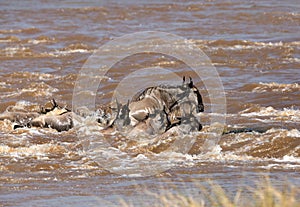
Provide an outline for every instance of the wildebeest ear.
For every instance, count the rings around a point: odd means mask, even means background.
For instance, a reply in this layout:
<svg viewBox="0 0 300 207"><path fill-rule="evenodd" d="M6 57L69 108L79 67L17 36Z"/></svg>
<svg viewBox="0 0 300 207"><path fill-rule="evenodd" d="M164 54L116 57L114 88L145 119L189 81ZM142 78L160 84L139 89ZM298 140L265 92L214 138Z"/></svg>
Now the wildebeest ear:
<svg viewBox="0 0 300 207"><path fill-rule="evenodd" d="M193 86L193 82L191 77L189 77L190 79L189 87L192 88Z"/></svg>

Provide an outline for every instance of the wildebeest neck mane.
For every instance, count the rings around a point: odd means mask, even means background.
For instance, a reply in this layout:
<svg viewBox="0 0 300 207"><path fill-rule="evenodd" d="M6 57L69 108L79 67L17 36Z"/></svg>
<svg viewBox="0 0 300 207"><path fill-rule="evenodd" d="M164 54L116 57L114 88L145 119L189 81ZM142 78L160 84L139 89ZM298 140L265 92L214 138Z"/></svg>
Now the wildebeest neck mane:
<svg viewBox="0 0 300 207"><path fill-rule="evenodd" d="M139 101L143 99L147 96L149 96L155 99L159 102L163 102L165 103L167 108L171 107L174 103L178 101L177 98L178 94L184 92L184 87L182 86L161 85L160 85L159 86L151 87L146 88L146 89L141 92L134 95L131 101L132 102Z"/></svg>

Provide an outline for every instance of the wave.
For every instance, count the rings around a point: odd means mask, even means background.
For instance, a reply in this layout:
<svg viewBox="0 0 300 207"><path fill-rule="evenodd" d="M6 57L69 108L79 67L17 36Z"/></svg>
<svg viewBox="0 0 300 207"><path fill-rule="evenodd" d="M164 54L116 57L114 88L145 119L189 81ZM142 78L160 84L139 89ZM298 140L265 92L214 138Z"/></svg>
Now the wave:
<svg viewBox="0 0 300 207"><path fill-rule="evenodd" d="M0 43L7 43L16 42L20 42L20 39L18 37L14 36L8 36L0 38Z"/></svg>
<svg viewBox="0 0 300 207"><path fill-rule="evenodd" d="M66 152L67 151L66 148L60 145L50 144L41 144L37 145L33 145L26 147L11 147L3 145L0 145L0 154L8 155L12 157L23 157L42 156L44 157L48 155L62 154Z"/></svg>
<svg viewBox="0 0 300 207"><path fill-rule="evenodd" d="M8 30L4 29L0 30L0 34L16 34L20 33L29 34L33 34L41 32L41 30L37 28L33 27L32 28L16 29L6 29Z"/></svg>
<svg viewBox="0 0 300 207"><path fill-rule="evenodd" d="M299 109L289 108L284 108L281 110L276 109L271 106L265 107L253 106L251 107L246 109L238 113L242 116L251 117L268 117L268 119L280 121L285 121L300 122L300 111Z"/></svg>
<svg viewBox="0 0 300 207"><path fill-rule="evenodd" d="M38 36L38 37L34 39L30 39L26 40L26 42L34 45L44 43L54 43L57 41L55 40L57 39L46 36Z"/></svg>
<svg viewBox="0 0 300 207"><path fill-rule="evenodd" d="M70 45L66 47L61 49L55 50L55 52L51 52L49 53L50 55L58 57L59 56L64 56L75 53L91 53L95 50L93 48L85 44L79 43L77 44L70 44Z"/></svg>
<svg viewBox="0 0 300 207"><path fill-rule="evenodd" d="M17 58L35 57L36 58L53 57L57 56L53 53L45 52L37 52L30 47L26 46L25 46L22 44L11 47L7 47L3 49L0 49L0 57Z"/></svg>
<svg viewBox="0 0 300 207"><path fill-rule="evenodd" d="M51 86L43 82L32 82L34 83L30 83L29 86L19 89L13 91L7 92L2 93L0 96L2 99L16 97L25 97L23 98L32 97L36 97L51 98L55 92L58 92L58 89Z"/></svg>
<svg viewBox="0 0 300 207"><path fill-rule="evenodd" d="M203 47L204 46L209 49L214 50L220 49L229 50L253 49L276 48L280 48L278 49L287 48L292 48L290 47L299 48L300 46L300 41L282 42L283 41L275 42L258 42L246 40L225 40L221 39L219 40L191 40L191 42Z"/></svg>
<svg viewBox="0 0 300 207"><path fill-rule="evenodd" d="M3 54L0 56L9 57L20 57L33 56L33 52L29 47L21 46L16 46L14 47L7 47L3 49L0 50L0 54Z"/></svg>
<svg viewBox="0 0 300 207"><path fill-rule="evenodd" d="M299 164L300 151L299 150L299 139L300 133L298 129L287 130L285 129L277 129L273 128L263 133L248 133L231 136L227 136L228 141L224 147L224 151L234 151L237 155L241 154L245 154L252 157L257 158L258 161L261 160L288 162L296 162Z"/></svg>
<svg viewBox="0 0 300 207"><path fill-rule="evenodd" d="M14 79L15 80L18 79L24 79L29 80L27 79L36 80L51 80L59 78L60 76L52 74L47 73L31 72L23 71L25 72L12 72L14 73L4 75L4 78L13 80L11 81L12 83Z"/></svg>
<svg viewBox="0 0 300 207"><path fill-rule="evenodd" d="M94 52L94 48L91 47L84 44L79 43L77 44L72 44L66 47L61 49L57 49L53 51L45 51L39 52L34 49L31 45L27 45L29 44L35 45L43 43L51 43L55 42L55 40L50 38L45 37L41 37L36 39L30 39L23 42L19 39L11 37L11 38L2 39L2 41L0 38L0 43L3 42L20 42L20 44L11 47L11 46L0 49L0 57L34 57L38 58L49 57L57 57L69 55L75 53L90 53Z"/></svg>
<svg viewBox="0 0 300 207"><path fill-rule="evenodd" d="M51 38L46 36L39 36L34 39L21 39L16 36L5 36L0 38L0 43L18 43L27 44L25 43L36 45L36 44L45 43L53 43L55 42L55 38Z"/></svg>
<svg viewBox="0 0 300 207"><path fill-rule="evenodd" d="M272 83L265 83L261 82L259 83L255 83L247 84L240 88L238 89L244 91L249 91L257 93L274 92L298 92L300 88L300 87L299 83L289 83L289 84L270 82Z"/></svg>

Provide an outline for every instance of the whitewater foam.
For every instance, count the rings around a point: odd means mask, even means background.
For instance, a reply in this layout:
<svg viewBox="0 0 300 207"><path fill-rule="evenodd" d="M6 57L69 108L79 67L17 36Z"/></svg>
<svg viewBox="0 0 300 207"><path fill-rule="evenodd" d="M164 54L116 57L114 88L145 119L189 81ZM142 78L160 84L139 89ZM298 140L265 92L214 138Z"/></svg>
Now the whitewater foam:
<svg viewBox="0 0 300 207"><path fill-rule="evenodd" d="M31 156L40 157L44 157L49 155L65 153L67 151L66 150L63 146L51 144L42 144L38 145L33 145L26 147L19 147L17 148L11 147L4 145L0 145L0 154L8 155L12 157L16 157L20 158L25 157L33 157Z"/></svg>
<svg viewBox="0 0 300 207"><path fill-rule="evenodd" d="M252 92L261 93L269 91L278 92L290 92L294 90L298 90L300 89L300 85L298 83L286 84L272 82L270 83L266 83L260 82L258 86L253 89Z"/></svg>
<svg viewBox="0 0 300 207"><path fill-rule="evenodd" d="M273 106L270 106L266 107L260 107L255 109L251 107L240 112L238 113L242 116L249 117L253 117L257 116L260 117L264 116L271 117L272 120L279 120L277 121L284 120L298 122L300 121L300 110L294 109L293 107L289 108L283 108L283 110L278 110L272 107Z"/></svg>

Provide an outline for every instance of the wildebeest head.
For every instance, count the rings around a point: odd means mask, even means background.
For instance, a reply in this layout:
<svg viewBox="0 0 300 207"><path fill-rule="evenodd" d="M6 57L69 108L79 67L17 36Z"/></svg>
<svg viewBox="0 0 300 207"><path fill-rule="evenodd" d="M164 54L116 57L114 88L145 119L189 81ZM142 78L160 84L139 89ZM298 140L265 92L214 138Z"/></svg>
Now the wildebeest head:
<svg viewBox="0 0 300 207"><path fill-rule="evenodd" d="M197 87L194 85L191 77L189 78L189 82L186 82L185 77L184 75L183 79L182 90L183 88L182 93L179 94L178 97L179 98L178 103L183 102L189 102L193 105L196 105L196 111L197 113L202 112L204 111L204 107L201 95Z"/></svg>
<svg viewBox="0 0 300 207"><path fill-rule="evenodd" d="M116 100L117 108L117 113L115 119L113 123L119 130L126 126L130 125L129 111L129 99L127 103L128 104L123 105L121 104Z"/></svg>
<svg viewBox="0 0 300 207"><path fill-rule="evenodd" d="M55 100L56 99L53 99L47 103L43 106L42 105L41 112L42 114L46 114L61 115L65 113L70 112L70 110L65 107L62 107L57 104Z"/></svg>

